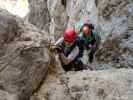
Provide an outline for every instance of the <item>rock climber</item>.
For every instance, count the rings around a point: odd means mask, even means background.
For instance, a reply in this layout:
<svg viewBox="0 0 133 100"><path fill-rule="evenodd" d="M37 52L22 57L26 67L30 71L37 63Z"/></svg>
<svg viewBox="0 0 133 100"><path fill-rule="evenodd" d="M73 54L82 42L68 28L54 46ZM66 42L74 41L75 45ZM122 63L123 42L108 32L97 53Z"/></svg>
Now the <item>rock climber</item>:
<svg viewBox="0 0 133 100"><path fill-rule="evenodd" d="M80 45L81 41L80 43L80 39L78 39L79 37L78 38L74 29L66 29L64 32L64 33L63 37L59 38L59 40L57 40L56 44L55 42L57 53L58 51L59 56L62 66L65 71L79 71L81 70L90 68L92 71L92 68L87 65L83 64L83 61L82 63L81 59L83 55L83 48L82 46L84 45Z"/></svg>
<svg viewBox="0 0 133 100"><path fill-rule="evenodd" d="M91 63L93 62L94 55L96 52L99 46L101 39L99 35L96 31L92 31L94 30L94 25L93 24L85 23L84 23L81 28L78 36L79 36L82 41L83 42L79 44L85 45L84 46L85 50L89 51L88 54L90 64Z"/></svg>

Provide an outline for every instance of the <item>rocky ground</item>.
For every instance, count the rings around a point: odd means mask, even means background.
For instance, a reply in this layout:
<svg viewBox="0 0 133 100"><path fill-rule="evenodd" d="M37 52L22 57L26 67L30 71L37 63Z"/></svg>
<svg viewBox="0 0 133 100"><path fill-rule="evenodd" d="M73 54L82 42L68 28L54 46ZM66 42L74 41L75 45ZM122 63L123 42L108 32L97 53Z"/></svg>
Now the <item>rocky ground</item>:
<svg viewBox="0 0 133 100"><path fill-rule="evenodd" d="M132 100L133 98L133 90L132 92L133 84L132 76L133 70L131 69L111 69L109 70L96 71L92 71L86 70L88 71L75 72L71 72L63 74L59 76L51 75L49 75L40 89L38 93L31 97L31 100Z"/></svg>

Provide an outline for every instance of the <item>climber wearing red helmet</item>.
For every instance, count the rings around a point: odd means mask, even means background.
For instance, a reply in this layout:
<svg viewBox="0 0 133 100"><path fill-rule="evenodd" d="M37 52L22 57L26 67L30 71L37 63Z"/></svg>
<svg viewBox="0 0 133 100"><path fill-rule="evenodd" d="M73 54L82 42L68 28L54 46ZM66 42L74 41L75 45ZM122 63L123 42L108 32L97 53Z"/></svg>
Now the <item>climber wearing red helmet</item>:
<svg viewBox="0 0 133 100"><path fill-rule="evenodd" d="M72 29L67 29L66 31L65 29L64 36L64 42L70 44L68 43L73 43L74 39L75 41L76 36L76 32Z"/></svg>
<svg viewBox="0 0 133 100"><path fill-rule="evenodd" d="M73 70L77 71L85 69L86 66L82 63L81 58L83 54L83 47L81 46L80 45L79 39L77 39L75 30L73 29L66 29L64 33L63 37L62 37L54 44L58 47L57 50L58 51L60 60L61 60L62 66L65 71L69 71Z"/></svg>

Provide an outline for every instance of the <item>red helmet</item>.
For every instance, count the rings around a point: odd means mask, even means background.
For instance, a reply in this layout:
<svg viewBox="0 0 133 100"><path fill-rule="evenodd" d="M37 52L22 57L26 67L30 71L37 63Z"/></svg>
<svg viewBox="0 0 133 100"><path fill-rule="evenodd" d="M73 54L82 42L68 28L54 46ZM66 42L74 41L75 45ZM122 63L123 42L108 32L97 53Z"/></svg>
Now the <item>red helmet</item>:
<svg viewBox="0 0 133 100"><path fill-rule="evenodd" d="M76 33L74 29L66 29L64 33L64 41L69 42L73 42L74 41L76 37Z"/></svg>

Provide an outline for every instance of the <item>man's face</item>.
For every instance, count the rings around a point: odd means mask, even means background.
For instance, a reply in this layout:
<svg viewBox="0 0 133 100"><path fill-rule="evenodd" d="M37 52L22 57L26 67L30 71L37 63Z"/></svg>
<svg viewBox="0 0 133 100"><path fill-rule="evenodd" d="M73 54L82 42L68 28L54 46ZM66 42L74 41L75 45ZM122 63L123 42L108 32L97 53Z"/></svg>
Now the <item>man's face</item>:
<svg viewBox="0 0 133 100"><path fill-rule="evenodd" d="M85 35L86 36L90 36L91 34L91 29L89 27L85 26L86 27L83 27L82 31Z"/></svg>
<svg viewBox="0 0 133 100"><path fill-rule="evenodd" d="M69 42L71 41L64 41L65 45L65 46L70 47L73 43L74 41Z"/></svg>

